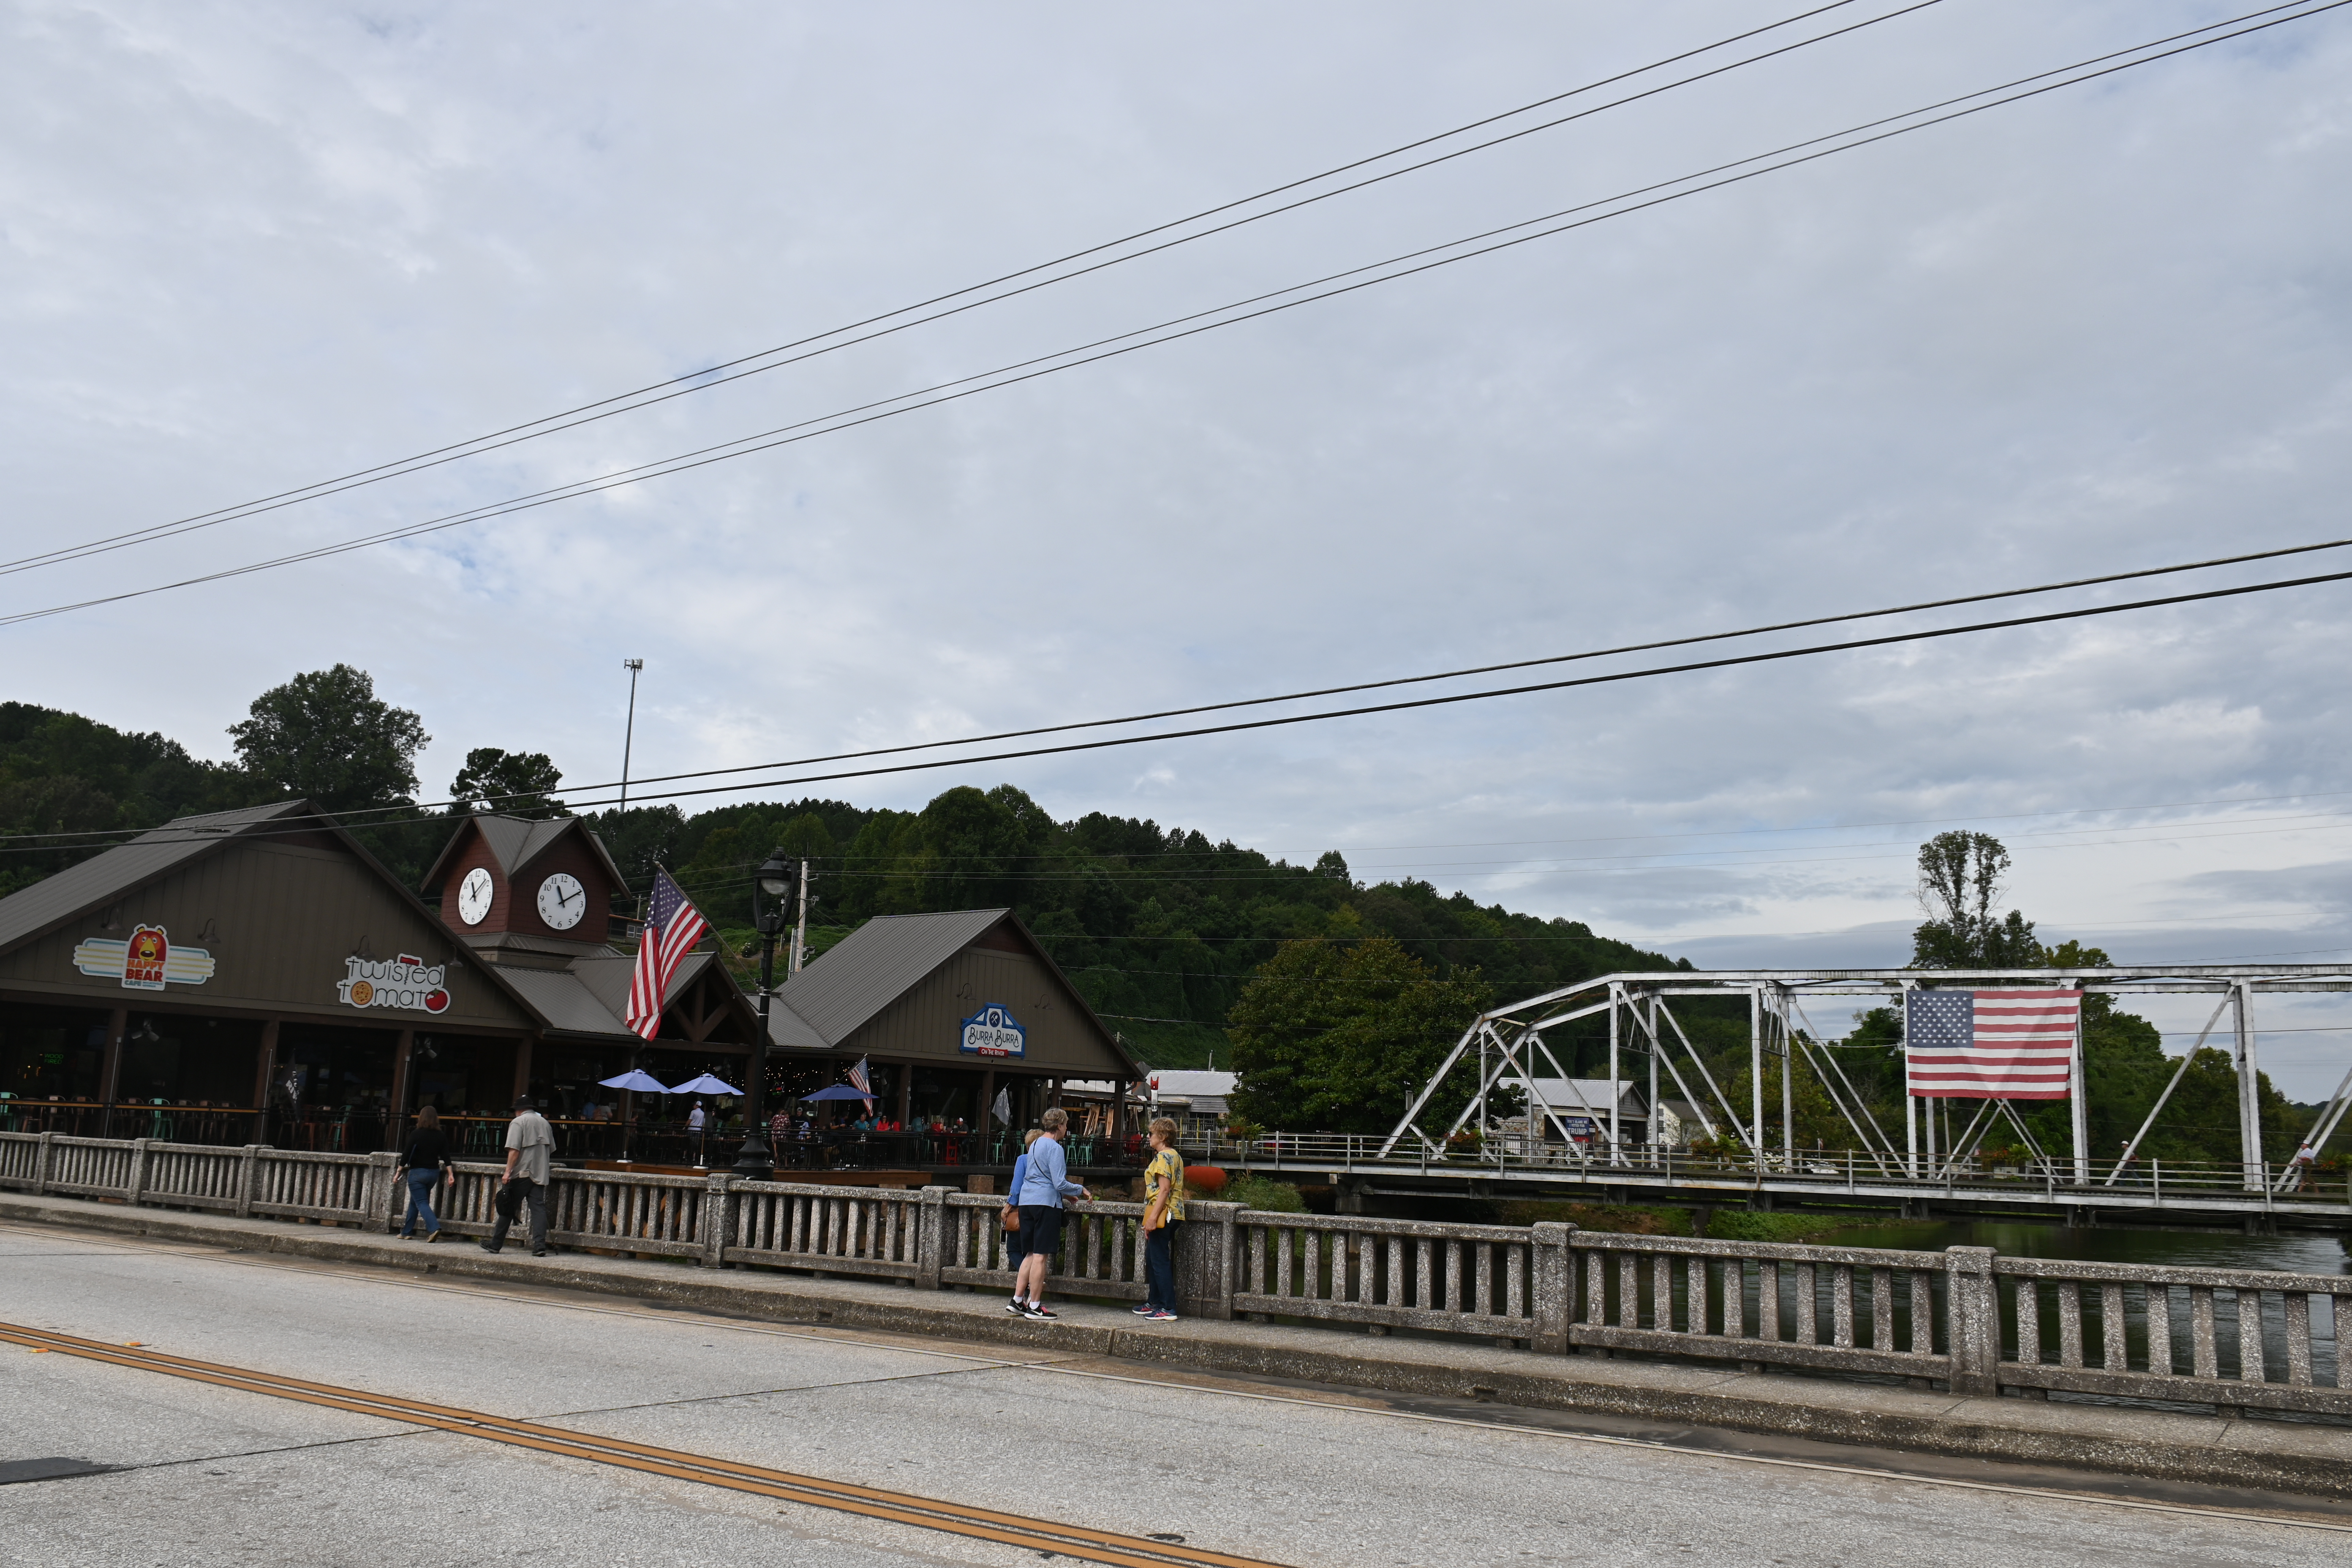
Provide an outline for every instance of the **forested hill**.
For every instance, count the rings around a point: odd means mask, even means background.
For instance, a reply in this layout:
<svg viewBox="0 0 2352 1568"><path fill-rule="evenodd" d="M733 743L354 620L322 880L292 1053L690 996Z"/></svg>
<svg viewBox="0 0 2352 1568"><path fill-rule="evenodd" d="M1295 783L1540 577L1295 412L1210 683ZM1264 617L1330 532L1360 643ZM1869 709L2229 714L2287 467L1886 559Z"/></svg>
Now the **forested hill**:
<svg viewBox="0 0 2352 1568"><path fill-rule="evenodd" d="M1036 932L1097 1008L1153 1066L1200 1066L1224 1049L1222 1023L1245 979L1286 939L1388 935L1444 975L1474 971L1494 999L1508 999L1612 970L1670 967L1663 956L1593 934L1583 923L1517 913L1417 882L1360 884L1337 853L1297 867L1193 831L1098 813L1058 823L1018 788L950 789L913 814L828 801L737 805L688 816L669 805L596 814L591 818L640 891L653 864L667 865L740 951L751 930L749 870L777 846L813 863L812 946L819 951L872 915L1008 905ZM406 807L418 785L399 752L423 738L415 719L376 700L363 673L339 668L263 695L254 711L279 716L265 737L239 736L240 764L204 763L162 734L129 734L74 714L15 702L0 704L0 832L12 836L141 829L182 815L304 795L346 809L394 810L403 819L360 834L395 873L414 882L447 837L447 816ZM26 885L94 851L68 841L28 850L19 839L0 860L0 893ZM555 779L546 759L477 751L468 771L536 763L507 776Z"/></svg>
<svg viewBox="0 0 2352 1568"><path fill-rule="evenodd" d="M1388 935L1444 974L1475 970L1494 998L1509 998L1619 969L1674 967L1666 958L1595 934L1580 922L1519 914L1421 882L1358 883L1336 852L1302 867L1178 827L1098 813L1058 823L1017 787L947 790L919 813L867 809L832 800L728 806L687 818L667 806L593 818L631 874L656 860L667 865L712 918L749 936L749 871L773 847L810 859L814 877L811 921L833 941L872 915L1008 905L1033 929L1097 1009L1154 1066L1202 1066L1222 1044L1222 1022L1245 979L1286 939Z"/></svg>

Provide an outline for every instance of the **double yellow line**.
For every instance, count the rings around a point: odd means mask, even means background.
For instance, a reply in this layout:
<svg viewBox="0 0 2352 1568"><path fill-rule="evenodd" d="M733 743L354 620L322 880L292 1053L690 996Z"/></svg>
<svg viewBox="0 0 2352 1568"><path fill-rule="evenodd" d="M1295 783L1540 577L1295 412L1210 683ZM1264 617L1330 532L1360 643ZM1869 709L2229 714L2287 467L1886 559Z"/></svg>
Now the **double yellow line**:
<svg viewBox="0 0 2352 1568"><path fill-rule="evenodd" d="M1125 1568L1277 1568L1266 1562L1189 1548L1181 1544L1030 1518L541 1425L444 1405L165 1354L143 1346L114 1344L0 1322L0 1342L466 1436L563 1457Z"/></svg>

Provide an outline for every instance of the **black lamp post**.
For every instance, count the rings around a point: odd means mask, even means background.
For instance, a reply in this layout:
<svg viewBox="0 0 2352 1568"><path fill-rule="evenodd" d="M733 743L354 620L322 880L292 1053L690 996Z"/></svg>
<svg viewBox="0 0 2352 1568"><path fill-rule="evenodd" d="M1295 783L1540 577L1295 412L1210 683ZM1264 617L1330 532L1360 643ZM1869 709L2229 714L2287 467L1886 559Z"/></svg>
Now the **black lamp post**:
<svg viewBox="0 0 2352 1568"><path fill-rule="evenodd" d="M773 1176L773 1158L767 1141L764 1109L771 1007L773 992L773 960L778 939L785 927L793 872L791 864L778 849L760 867L754 877L754 919L761 941L761 961L757 1036L752 1045L747 1099L747 1135L733 1167L734 1175L746 1180L767 1181Z"/></svg>

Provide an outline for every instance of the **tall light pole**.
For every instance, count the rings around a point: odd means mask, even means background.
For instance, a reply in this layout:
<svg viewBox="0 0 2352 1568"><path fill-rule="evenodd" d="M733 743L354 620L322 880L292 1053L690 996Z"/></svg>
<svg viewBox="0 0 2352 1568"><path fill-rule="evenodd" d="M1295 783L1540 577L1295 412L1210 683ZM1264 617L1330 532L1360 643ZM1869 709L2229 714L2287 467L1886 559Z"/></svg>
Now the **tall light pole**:
<svg viewBox="0 0 2352 1568"><path fill-rule="evenodd" d="M733 1173L744 1180L767 1181L773 1175L773 1159L766 1137L764 1105L774 957L778 940L785 927L793 882L791 865L779 848L758 869L753 879L755 924L761 942L757 1035L752 1044L750 1079L747 1089L747 1134L733 1167Z"/></svg>
<svg viewBox="0 0 2352 1568"><path fill-rule="evenodd" d="M634 706L638 676L644 666L643 658L627 658L623 663L630 677L630 691L625 736L625 754L618 810L625 811L633 741Z"/></svg>

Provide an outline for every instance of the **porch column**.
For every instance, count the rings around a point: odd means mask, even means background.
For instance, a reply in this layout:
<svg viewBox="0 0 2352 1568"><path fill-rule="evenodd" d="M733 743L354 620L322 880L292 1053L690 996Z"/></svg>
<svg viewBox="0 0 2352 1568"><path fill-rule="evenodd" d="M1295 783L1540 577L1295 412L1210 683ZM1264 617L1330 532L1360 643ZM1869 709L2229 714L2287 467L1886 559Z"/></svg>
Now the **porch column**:
<svg viewBox="0 0 2352 1568"><path fill-rule="evenodd" d="M991 1124L993 1119L992 1107L994 1099L996 1075L992 1067L982 1070L981 1092L981 1110L974 1122L983 1135L994 1131Z"/></svg>
<svg viewBox="0 0 2352 1568"><path fill-rule="evenodd" d="M253 1101L258 1113L253 1141L257 1144L267 1144L269 1141L270 1097L279 1038L280 1020L272 1016L263 1022L257 1056L257 1077Z"/></svg>
<svg viewBox="0 0 2352 1568"><path fill-rule="evenodd" d="M533 1035L525 1035L519 1039L516 1049L516 1063L512 1096L518 1098L529 1093L532 1067L532 1058L537 1037Z"/></svg>
<svg viewBox="0 0 2352 1568"><path fill-rule="evenodd" d="M911 1080L915 1066L910 1062L904 1062L897 1065L897 1103L896 1119L901 1129L905 1129L910 1114L911 1098Z"/></svg>
<svg viewBox="0 0 2352 1568"><path fill-rule="evenodd" d="M413 1074L412 1060L415 1030L403 1027L397 1034L394 1056L387 1135L396 1140L404 1133L410 1103L410 1089Z"/></svg>
<svg viewBox="0 0 2352 1568"><path fill-rule="evenodd" d="M128 1008L117 1007L110 1011L108 1018L106 1042L101 1058L99 1098L104 1107L100 1137L111 1136L111 1120L118 1091L122 1046L127 1031Z"/></svg>

